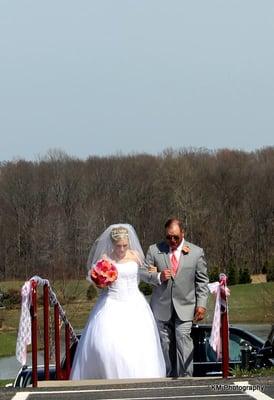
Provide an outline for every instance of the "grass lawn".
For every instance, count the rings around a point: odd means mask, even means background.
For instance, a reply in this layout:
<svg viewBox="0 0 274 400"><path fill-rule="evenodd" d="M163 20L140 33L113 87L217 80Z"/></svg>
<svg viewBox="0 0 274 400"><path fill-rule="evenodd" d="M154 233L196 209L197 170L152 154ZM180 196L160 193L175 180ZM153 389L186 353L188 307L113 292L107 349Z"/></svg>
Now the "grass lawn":
<svg viewBox="0 0 274 400"><path fill-rule="evenodd" d="M16 354L15 353L15 345L17 336L17 332L13 331L9 332L2 332L0 330L0 357L12 355Z"/></svg>
<svg viewBox="0 0 274 400"><path fill-rule="evenodd" d="M268 283L234 285L230 287L230 296L228 297L229 313L229 321L232 323L259 323L274 324L274 282L266 282ZM210 295L208 307L208 311L207 322L211 322L213 317L215 302L214 296Z"/></svg>
<svg viewBox="0 0 274 400"><path fill-rule="evenodd" d="M0 380L0 387L4 387L5 385L9 383L13 383L13 380L9 379L6 380L5 378L4 380Z"/></svg>

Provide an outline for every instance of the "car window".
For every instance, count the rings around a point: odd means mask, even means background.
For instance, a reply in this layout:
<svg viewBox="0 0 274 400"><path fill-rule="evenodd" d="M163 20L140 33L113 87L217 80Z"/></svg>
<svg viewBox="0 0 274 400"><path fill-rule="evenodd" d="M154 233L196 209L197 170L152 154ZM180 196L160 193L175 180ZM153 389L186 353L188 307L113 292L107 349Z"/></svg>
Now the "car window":
<svg viewBox="0 0 274 400"><path fill-rule="evenodd" d="M236 334L232 333L230 333L229 342L229 357L230 361L241 361L241 344L242 338Z"/></svg>
<svg viewBox="0 0 274 400"><path fill-rule="evenodd" d="M28 379L26 381L25 386L28 386L32 385L32 377L31 373L28 377Z"/></svg>
<svg viewBox="0 0 274 400"><path fill-rule="evenodd" d="M193 358L194 362L196 362L200 361L200 344L199 329L194 327L192 330L191 334L192 340L193 338L194 351Z"/></svg>
<svg viewBox="0 0 274 400"><path fill-rule="evenodd" d="M26 387L32 383L32 377L31 373L25 373L23 372L18 378L15 383L15 386L18 387Z"/></svg>
<svg viewBox="0 0 274 400"><path fill-rule="evenodd" d="M209 342L210 335L211 333L210 331L206 331L205 334L204 341L205 359L206 362L217 362L217 355L216 353L211 346Z"/></svg>
<svg viewBox="0 0 274 400"><path fill-rule="evenodd" d="M229 342L229 360L232 361L241 361L241 342L242 338L236 334L232 333L230 333ZM205 343L205 351L206 361L209 362L217 362L217 355L209 343L210 333L211 332L205 332L204 345Z"/></svg>

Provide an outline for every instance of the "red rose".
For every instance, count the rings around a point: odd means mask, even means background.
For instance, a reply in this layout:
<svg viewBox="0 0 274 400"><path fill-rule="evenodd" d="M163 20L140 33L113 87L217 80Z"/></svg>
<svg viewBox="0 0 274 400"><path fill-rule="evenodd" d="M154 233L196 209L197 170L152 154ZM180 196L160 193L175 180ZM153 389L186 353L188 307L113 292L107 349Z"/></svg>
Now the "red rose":
<svg viewBox="0 0 274 400"><path fill-rule="evenodd" d="M97 262L95 266L91 269L90 274L91 279L94 281L96 285L104 286L108 286L109 285L116 280L118 276L118 272L116 267L110 261L102 259Z"/></svg>

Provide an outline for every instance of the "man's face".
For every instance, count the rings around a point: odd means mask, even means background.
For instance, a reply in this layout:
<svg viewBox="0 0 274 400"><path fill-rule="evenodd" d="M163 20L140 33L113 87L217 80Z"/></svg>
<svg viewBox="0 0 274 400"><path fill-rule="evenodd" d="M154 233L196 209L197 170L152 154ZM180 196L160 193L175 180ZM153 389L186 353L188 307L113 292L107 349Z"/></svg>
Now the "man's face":
<svg viewBox="0 0 274 400"><path fill-rule="evenodd" d="M184 231L182 231L178 225L179 224L172 224L170 227L166 228L166 232L165 230L167 244L169 245L172 250L176 250L182 241L184 237Z"/></svg>

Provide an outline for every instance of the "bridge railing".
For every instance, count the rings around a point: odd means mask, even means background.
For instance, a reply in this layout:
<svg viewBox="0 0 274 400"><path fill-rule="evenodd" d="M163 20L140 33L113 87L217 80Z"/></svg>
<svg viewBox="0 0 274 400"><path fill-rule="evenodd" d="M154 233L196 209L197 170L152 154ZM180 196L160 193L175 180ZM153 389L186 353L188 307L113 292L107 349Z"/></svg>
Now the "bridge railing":
<svg viewBox="0 0 274 400"><path fill-rule="evenodd" d="M50 307L54 307L54 332L55 362L56 380L69 380L71 365L70 354L70 348L71 342L79 341L70 323L67 318L63 309L51 287L48 281L40 278L41 277L34 277L30 279L31 285L31 305L30 309L31 319L31 331L32 353L32 379L33 387L37 387L38 377L37 365L38 343L38 286L43 285L43 327L44 333L43 338L44 344L43 348L44 354L44 380L50 380L50 328ZM62 369L61 362L61 332L60 321L64 322L65 330L65 365Z"/></svg>
<svg viewBox="0 0 274 400"><path fill-rule="evenodd" d="M212 325L211 335L209 341L210 345L217 354L217 359L222 359L222 372L223 378L227 378L229 374L229 335L228 312L228 304L227 297L230 292L227 286L227 276L222 273L219 276L219 280L220 281L208 284L210 292L215 294L216 300L215 304L215 308Z"/></svg>

